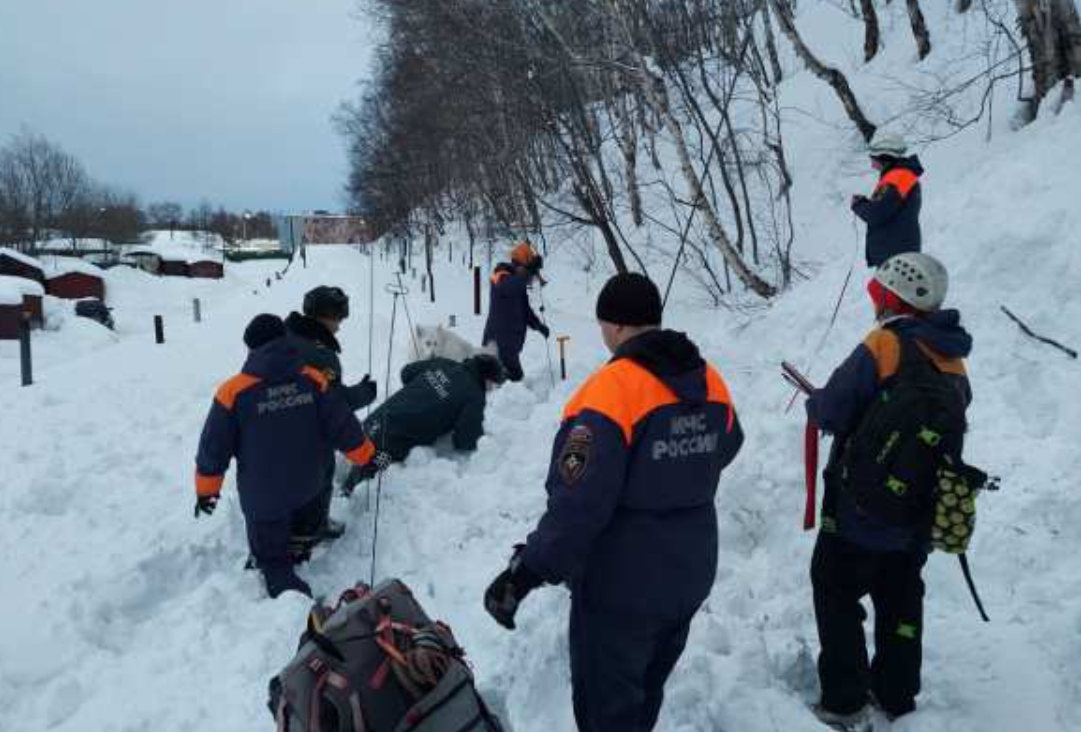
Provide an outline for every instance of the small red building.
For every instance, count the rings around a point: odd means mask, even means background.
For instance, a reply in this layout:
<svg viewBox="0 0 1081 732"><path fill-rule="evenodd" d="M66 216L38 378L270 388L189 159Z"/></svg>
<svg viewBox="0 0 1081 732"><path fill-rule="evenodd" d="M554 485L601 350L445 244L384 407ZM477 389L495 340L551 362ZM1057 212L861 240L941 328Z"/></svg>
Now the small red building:
<svg viewBox="0 0 1081 732"><path fill-rule="evenodd" d="M55 261L55 266L50 267L46 284L47 294L66 299L79 299L91 297L105 301L105 285L102 270L91 264L78 260L57 257Z"/></svg>
<svg viewBox="0 0 1081 732"><path fill-rule="evenodd" d="M192 278L203 278L220 279L224 277L224 267L222 262L211 260L193 260L188 263L188 276Z"/></svg>
<svg viewBox="0 0 1081 732"><path fill-rule="evenodd" d="M42 303L44 289L39 283L22 277L0 276L0 339L18 339L21 321L29 316L31 327L42 327L44 323Z"/></svg>
<svg viewBox="0 0 1081 732"><path fill-rule="evenodd" d="M188 277L188 265L186 261L182 259L173 259L162 257L159 264L158 274L162 276L169 276Z"/></svg>
<svg viewBox="0 0 1081 732"><path fill-rule="evenodd" d="M8 276L19 277L31 280L44 284L45 280L44 268L41 262L34 258L8 248L0 248L0 276Z"/></svg>

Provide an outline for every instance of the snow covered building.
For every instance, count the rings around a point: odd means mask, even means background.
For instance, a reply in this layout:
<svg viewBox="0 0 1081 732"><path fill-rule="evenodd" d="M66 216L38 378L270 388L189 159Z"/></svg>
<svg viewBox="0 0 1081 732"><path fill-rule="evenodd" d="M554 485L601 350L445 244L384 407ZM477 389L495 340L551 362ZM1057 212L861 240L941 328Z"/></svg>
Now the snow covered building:
<svg viewBox="0 0 1081 732"><path fill-rule="evenodd" d="M0 248L0 276L8 276L25 278L44 284L45 280L44 268L39 260L9 248Z"/></svg>
<svg viewBox="0 0 1081 732"><path fill-rule="evenodd" d="M42 302L45 291L41 284L28 278L12 276L0 276L0 340L18 339L21 324L24 318L28 318L32 327L42 327L44 323Z"/></svg>
<svg viewBox="0 0 1081 732"><path fill-rule="evenodd" d="M105 284L101 269L89 263L73 258L63 257L54 259L54 266L50 268L46 283L46 288L49 295L66 299L80 299L90 297L105 301Z"/></svg>

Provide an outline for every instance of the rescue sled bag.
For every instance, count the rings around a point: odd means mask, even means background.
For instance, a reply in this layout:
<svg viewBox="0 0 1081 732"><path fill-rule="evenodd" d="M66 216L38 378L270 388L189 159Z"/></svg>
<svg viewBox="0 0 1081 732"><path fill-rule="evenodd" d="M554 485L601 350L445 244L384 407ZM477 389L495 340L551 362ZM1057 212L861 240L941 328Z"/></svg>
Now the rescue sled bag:
<svg viewBox="0 0 1081 732"><path fill-rule="evenodd" d="M310 612L307 630L302 634L295 658L269 683L269 706L280 732L502 732L501 726L474 688L473 675L464 659L465 654L446 625L430 620L409 589L398 580L389 580L372 589L364 585L345 591L333 609L317 603Z"/></svg>

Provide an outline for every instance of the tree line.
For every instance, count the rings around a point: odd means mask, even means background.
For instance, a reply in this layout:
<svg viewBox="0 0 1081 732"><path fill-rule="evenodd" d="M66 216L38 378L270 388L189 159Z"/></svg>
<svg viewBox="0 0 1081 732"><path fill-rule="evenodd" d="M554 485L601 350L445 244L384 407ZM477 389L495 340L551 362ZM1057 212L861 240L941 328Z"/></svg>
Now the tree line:
<svg viewBox="0 0 1081 732"><path fill-rule="evenodd" d="M359 99L343 106L336 121L348 144L350 168L347 189L354 211L367 217L379 235L423 238L427 247L451 222L463 226L471 240L526 234L543 239L547 229L557 229L565 240L579 230L596 234L616 270L656 268L658 259L683 268L718 304L732 292L770 297L799 275L792 256L794 236L787 160L778 87L784 76L779 43L785 40L807 69L832 87L857 132L868 141L878 127L841 72L821 61L799 32L795 0L416 0L368 0L371 13L385 24L386 39L377 51L376 72ZM1002 80L1004 63L1015 63L1031 120L1056 88L1072 97L1074 76L1081 74L1081 43L1074 0L1013 0L1017 38L1009 23L1000 23L1015 52L976 81L992 85ZM890 0L833 0L866 28L865 61L873 60L880 44L877 14ZM918 0L904 0L919 60L933 53L933 39ZM1000 18L1004 0L955 0L954 11ZM945 85L919 102L941 113L956 92ZM656 231L679 246L654 247Z"/></svg>
<svg viewBox="0 0 1081 732"><path fill-rule="evenodd" d="M75 251L83 240L98 240L109 243L137 243L147 230L186 230L216 234L229 243L243 238L277 238L277 232L272 213L264 211L238 213L204 202L188 209L176 202L155 202L143 207L135 194L123 191L95 180L77 158L40 134L24 129L12 137L0 150L0 246L9 246L31 253L50 241L55 248L61 239Z"/></svg>

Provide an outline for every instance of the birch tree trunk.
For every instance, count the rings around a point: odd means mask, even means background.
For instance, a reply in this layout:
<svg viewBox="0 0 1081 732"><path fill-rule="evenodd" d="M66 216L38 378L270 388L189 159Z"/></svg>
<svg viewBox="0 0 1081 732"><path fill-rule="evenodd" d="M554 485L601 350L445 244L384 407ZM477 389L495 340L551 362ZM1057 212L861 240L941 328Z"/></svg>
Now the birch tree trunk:
<svg viewBox="0 0 1081 732"><path fill-rule="evenodd" d="M1060 81L1064 83L1063 102L1072 99L1074 91L1074 79L1081 74L1081 20L1074 0L1015 0L1019 24L1026 41L1033 65L1034 96L1030 101L1029 118L1036 119L1042 101Z"/></svg>
<svg viewBox="0 0 1081 732"><path fill-rule="evenodd" d="M924 60L931 51L931 47L930 34L918 0L907 0L907 8L913 32L916 39L920 60Z"/></svg>
<svg viewBox="0 0 1081 732"><path fill-rule="evenodd" d="M870 143L877 127L866 118L845 76L839 70L825 65L818 59L804 42L797 29L789 0L769 0L783 32L793 45L797 53L812 73L829 84L834 89L851 121L855 124L866 141Z"/></svg>
<svg viewBox="0 0 1081 732"><path fill-rule="evenodd" d="M865 25L864 58L865 62L870 62L876 55L880 47L880 29L876 10L874 4L874 0L860 0L861 4L861 10Z"/></svg>

